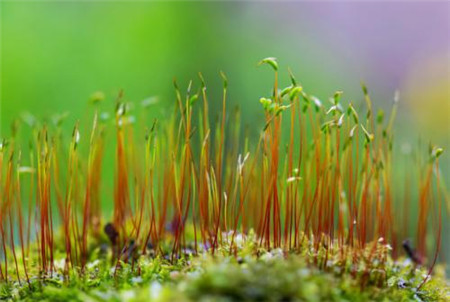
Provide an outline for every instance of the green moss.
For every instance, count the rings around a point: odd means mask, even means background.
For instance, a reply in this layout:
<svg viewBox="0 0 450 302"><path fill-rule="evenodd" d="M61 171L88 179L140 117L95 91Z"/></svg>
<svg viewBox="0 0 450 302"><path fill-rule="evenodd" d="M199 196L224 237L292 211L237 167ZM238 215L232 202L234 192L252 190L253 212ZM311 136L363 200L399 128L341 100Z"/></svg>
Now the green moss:
<svg viewBox="0 0 450 302"><path fill-rule="evenodd" d="M116 272L115 265L111 263L109 254L93 250L90 261L82 275L72 271L68 278L63 277L63 261L55 261L55 271L43 278L34 271L29 284L23 280L19 283L11 281L0 285L0 300L43 301L145 301L149 300L164 301L356 301L449 301L450 290L442 269L438 267L430 280L417 291L426 273L426 269L417 267L408 259L400 259L394 262L388 255L388 246L379 244L376 252L387 255L384 265L365 263L364 256L359 263L352 263L349 256L345 258L332 248L320 250L317 254L309 252L307 241L298 252L287 253L278 248L269 252L258 248L254 236L244 238L238 236L236 242L239 248L237 254L230 257L226 239L214 257L208 251L197 255L186 255L172 262L166 257L141 256L134 264L120 262ZM348 256L353 251L349 248Z"/></svg>

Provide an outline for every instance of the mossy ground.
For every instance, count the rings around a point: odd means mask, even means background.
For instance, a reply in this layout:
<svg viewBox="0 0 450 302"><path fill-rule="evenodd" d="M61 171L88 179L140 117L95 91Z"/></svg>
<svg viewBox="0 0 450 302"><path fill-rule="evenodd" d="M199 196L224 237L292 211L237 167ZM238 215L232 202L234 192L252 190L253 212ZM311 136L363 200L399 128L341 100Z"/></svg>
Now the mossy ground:
<svg viewBox="0 0 450 302"><path fill-rule="evenodd" d="M55 271L44 276L36 271L30 272L30 285L23 279L20 284L11 276L11 282L0 284L0 300L45 301L237 301L450 301L450 287L445 278L442 267L437 267L433 276L418 291L417 289L426 274L426 270L417 266L407 258L401 258L395 261L389 256L389 245L375 243L378 255L386 255L385 262L366 264L367 255L374 250L367 248L359 257L360 261L355 263L351 260L353 251L349 248L348 256L343 257L337 250L329 249L327 257L325 247L320 253L315 253L310 241L306 240L300 251L287 253L280 249L266 250L257 247L257 242L253 235L245 237L239 235L236 242L239 249L236 255L230 255L226 239L213 256L210 251L203 251L196 255L190 250L185 250L185 255L174 260L169 255L157 255L150 249L147 255L138 257L135 261L120 262L118 266L110 261L110 248L105 246L93 248L90 261L81 275L76 269L64 277L64 257L61 253L55 263Z"/></svg>

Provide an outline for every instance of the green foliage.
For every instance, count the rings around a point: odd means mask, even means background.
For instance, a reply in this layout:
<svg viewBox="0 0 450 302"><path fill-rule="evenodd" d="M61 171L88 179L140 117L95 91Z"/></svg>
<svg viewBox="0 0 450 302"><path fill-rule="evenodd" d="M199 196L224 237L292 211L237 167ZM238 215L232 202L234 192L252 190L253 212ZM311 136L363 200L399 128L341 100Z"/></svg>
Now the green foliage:
<svg viewBox="0 0 450 302"><path fill-rule="evenodd" d="M181 301L444 301L450 297L450 287L446 284L442 269L438 268L435 275L419 291L417 288L426 272L408 259L392 260L389 255L390 247L377 241L375 252L379 257L387 256L388 260L384 266L378 265L376 259L369 270L366 259L354 264L352 258L352 249L348 247L348 255L344 259L338 249L322 249L315 253L309 248L310 242L304 241L302 251L286 253L279 249L268 251L258 247L254 233L250 232L249 236L238 235L235 242L238 247L237 257L228 253L229 243L226 239L215 256L205 251L196 256L185 254L173 262L166 257L143 255L134 263L120 261L117 268L107 259L112 255L92 253L99 259L91 260L80 275L74 273L67 277L62 277L63 261L58 261L54 271L44 278L30 277L30 284L14 282L0 284L0 299L14 301L174 301ZM374 249L368 248L365 252L367 256Z"/></svg>

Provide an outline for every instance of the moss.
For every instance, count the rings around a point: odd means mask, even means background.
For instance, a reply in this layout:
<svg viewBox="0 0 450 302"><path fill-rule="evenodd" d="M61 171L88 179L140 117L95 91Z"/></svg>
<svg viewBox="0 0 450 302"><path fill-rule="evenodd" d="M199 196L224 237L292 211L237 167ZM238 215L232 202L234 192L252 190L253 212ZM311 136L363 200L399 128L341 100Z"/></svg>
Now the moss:
<svg viewBox="0 0 450 302"><path fill-rule="evenodd" d="M389 249L382 245L377 250L388 255L383 266L372 265L370 269L364 259L358 263L353 263L331 248L321 250L315 254L308 251L308 241L299 251L287 253L280 249L268 251L257 247L256 238L237 236L242 239L235 241L239 248L236 255L229 255L229 248L225 240L215 255L205 251L197 256L187 254L171 262L169 256L161 257L142 256L134 263L119 262L118 266L111 264L110 253L100 253L94 248L91 258L98 257L88 263L84 272L80 274L73 271L68 278L63 278L63 266L61 261L56 261L55 271L45 277L36 275L31 276L30 284L14 282L0 284L0 300L42 301L144 301L148 300L163 301L353 301L447 301L450 296L450 289L447 283L442 269L438 268L434 276L417 292L417 288L422 281L426 272L423 268L416 267L410 259L401 259L394 261L388 256Z"/></svg>
<svg viewBox="0 0 450 302"><path fill-rule="evenodd" d="M371 99L364 84L363 89L367 110L365 120L352 105L339 102L343 91L337 91L331 99L331 107L304 91L290 72L291 84L282 89L278 77L278 64L273 57L260 61L275 70L272 96L260 98L264 126L258 139L242 131L239 109L227 115L227 79L222 72L223 85L221 115L214 124L209 122L208 101L204 80L200 74L201 88L196 94L191 80L184 95L175 81L176 109L166 121L150 124L147 100L133 113L133 103L123 101L122 91L116 100L115 121L110 123L97 103L90 134L83 125L76 123L69 144L61 127L62 116L56 116L54 125L31 123L32 140L26 153L20 134L0 143L0 187L3 193L0 205L0 280L0 298L17 300L72 301L213 300L339 301L396 300L448 300L448 287L442 274L436 274L424 284L426 271L419 263L434 267L440 251L442 223L442 202L446 193L440 182L439 159L443 149L430 145L427 159L418 158L411 172L417 183L395 177L392 124L398 107L395 101L387 125L381 112L375 125ZM106 175L101 172L107 148L115 142L114 174ZM391 248L399 254L403 247L412 261L390 257ZM102 201L114 195L113 201L102 210ZM415 235L414 244L399 239ZM110 181L101 181L104 176L113 181L113 190L108 190ZM108 222L108 208L113 211L112 220ZM417 230L408 226L417 220ZM406 188L394 193L397 186ZM95 104L102 96L91 99ZM143 119L135 123L137 114ZM110 143L111 131L116 134ZM29 162L20 160L29 156Z"/></svg>

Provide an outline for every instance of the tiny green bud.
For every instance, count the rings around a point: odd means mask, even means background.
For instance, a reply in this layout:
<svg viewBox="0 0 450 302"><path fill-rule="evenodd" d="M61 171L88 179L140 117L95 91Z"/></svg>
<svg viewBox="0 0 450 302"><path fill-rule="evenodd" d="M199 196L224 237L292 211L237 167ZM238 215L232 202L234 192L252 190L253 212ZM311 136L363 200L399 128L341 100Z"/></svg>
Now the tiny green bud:
<svg viewBox="0 0 450 302"><path fill-rule="evenodd" d="M205 83L204 78L201 72L199 72L198 75L201 82L201 85L202 89L205 89L206 87Z"/></svg>
<svg viewBox="0 0 450 302"><path fill-rule="evenodd" d="M431 154L433 159L435 159L439 158L439 157L443 152L444 151L443 148L437 147L433 147Z"/></svg>
<svg viewBox="0 0 450 302"><path fill-rule="evenodd" d="M359 122L359 117L355 109L351 103L350 103L347 113L347 114L352 116L355 123L356 124L360 123Z"/></svg>
<svg viewBox="0 0 450 302"><path fill-rule="evenodd" d="M323 125L322 123L321 130L325 133L329 132L331 128L334 124L334 121L327 121L329 122L325 122Z"/></svg>
<svg viewBox="0 0 450 302"><path fill-rule="evenodd" d="M364 94L366 97L368 94L368 90L364 82L361 82L361 87Z"/></svg>
<svg viewBox="0 0 450 302"><path fill-rule="evenodd" d="M105 98L105 94L101 91L96 91L98 92L94 92L90 97L90 101L94 104L96 104L104 100Z"/></svg>
<svg viewBox="0 0 450 302"><path fill-rule="evenodd" d="M189 105L192 106L198 99L198 94L194 94L196 95L191 96L189 100Z"/></svg>
<svg viewBox="0 0 450 302"><path fill-rule="evenodd" d="M277 116L282 113L282 112L288 108L289 108L289 106L283 105L281 106L277 106L276 111L276 113L275 113Z"/></svg>
<svg viewBox="0 0 450 302"><path fill-rule="evenodd" d="M290 68L288 68L288 70L289 76L291 80L292 86L297 86L297 82Z"/></svg>
<svg viewBox="0 0 450 302"><path fill-rule="evenodd" d="M343 91L336 91L334 94L333 98L334 100L334 105L337 105L338 104L342 94L343 94Z"/></svg>
<svg viewBox="0 0 450 302"><path fill-rule="evenodd" d="M223 88L226 89L227 89L228 85L228 81L226 76L224 72L222 71L220 71L220 76L222 77L223 83Z"/></svg>
<svg viewBox="0 0 450 302"><path fill-rule="evenodd" d="M382 124L384 119L384 114L383 110L379 110L377 116L377 122L378 124Z"/></svg>
<svg viewBox="0 0 450 302"><path fill-rule="evenodd" d="M268 64L276 71L278 71L278 62L277 64L276 58L272 57L267 57L259 62L258 65L267 64Z"/></svg>
<svg viewBox="0 0 450 302"><path fill-rule="evenodd" d="M291 88L290 95L290 99L291 101L294 100L295 97L302 91L302 87L301 86L297 86L292 89Z"/></svg>
<svg viewBox="0 0 450 302"><path fill-rule="evenodd" d="M361 123L361 127L364 133L366 140L367 143L369 143L374 140L374 135L369 133Z"/></svg>
<svg viewBox="0 0 450 302"><path fill-rule="evenodd" d="M310 105L306 104L302 107L302 112L304 113L308 110L309 106Z"/></svg>
<svg viewBox="0 0 450 302"><path fill-rule="evenodd" d="M264 110L268 111L271 104L272 104L272 100L267 98L260 98L260 102L262 105L264 109Z"/></svg>
<svg viewBox="0 0 450 302"><path fill-rule="evenodd" d="M292 88L293 90L293 86L289 86L287 87L282 90L281 89L280 96L282 97L289 93L291 90Z"/></svg>

